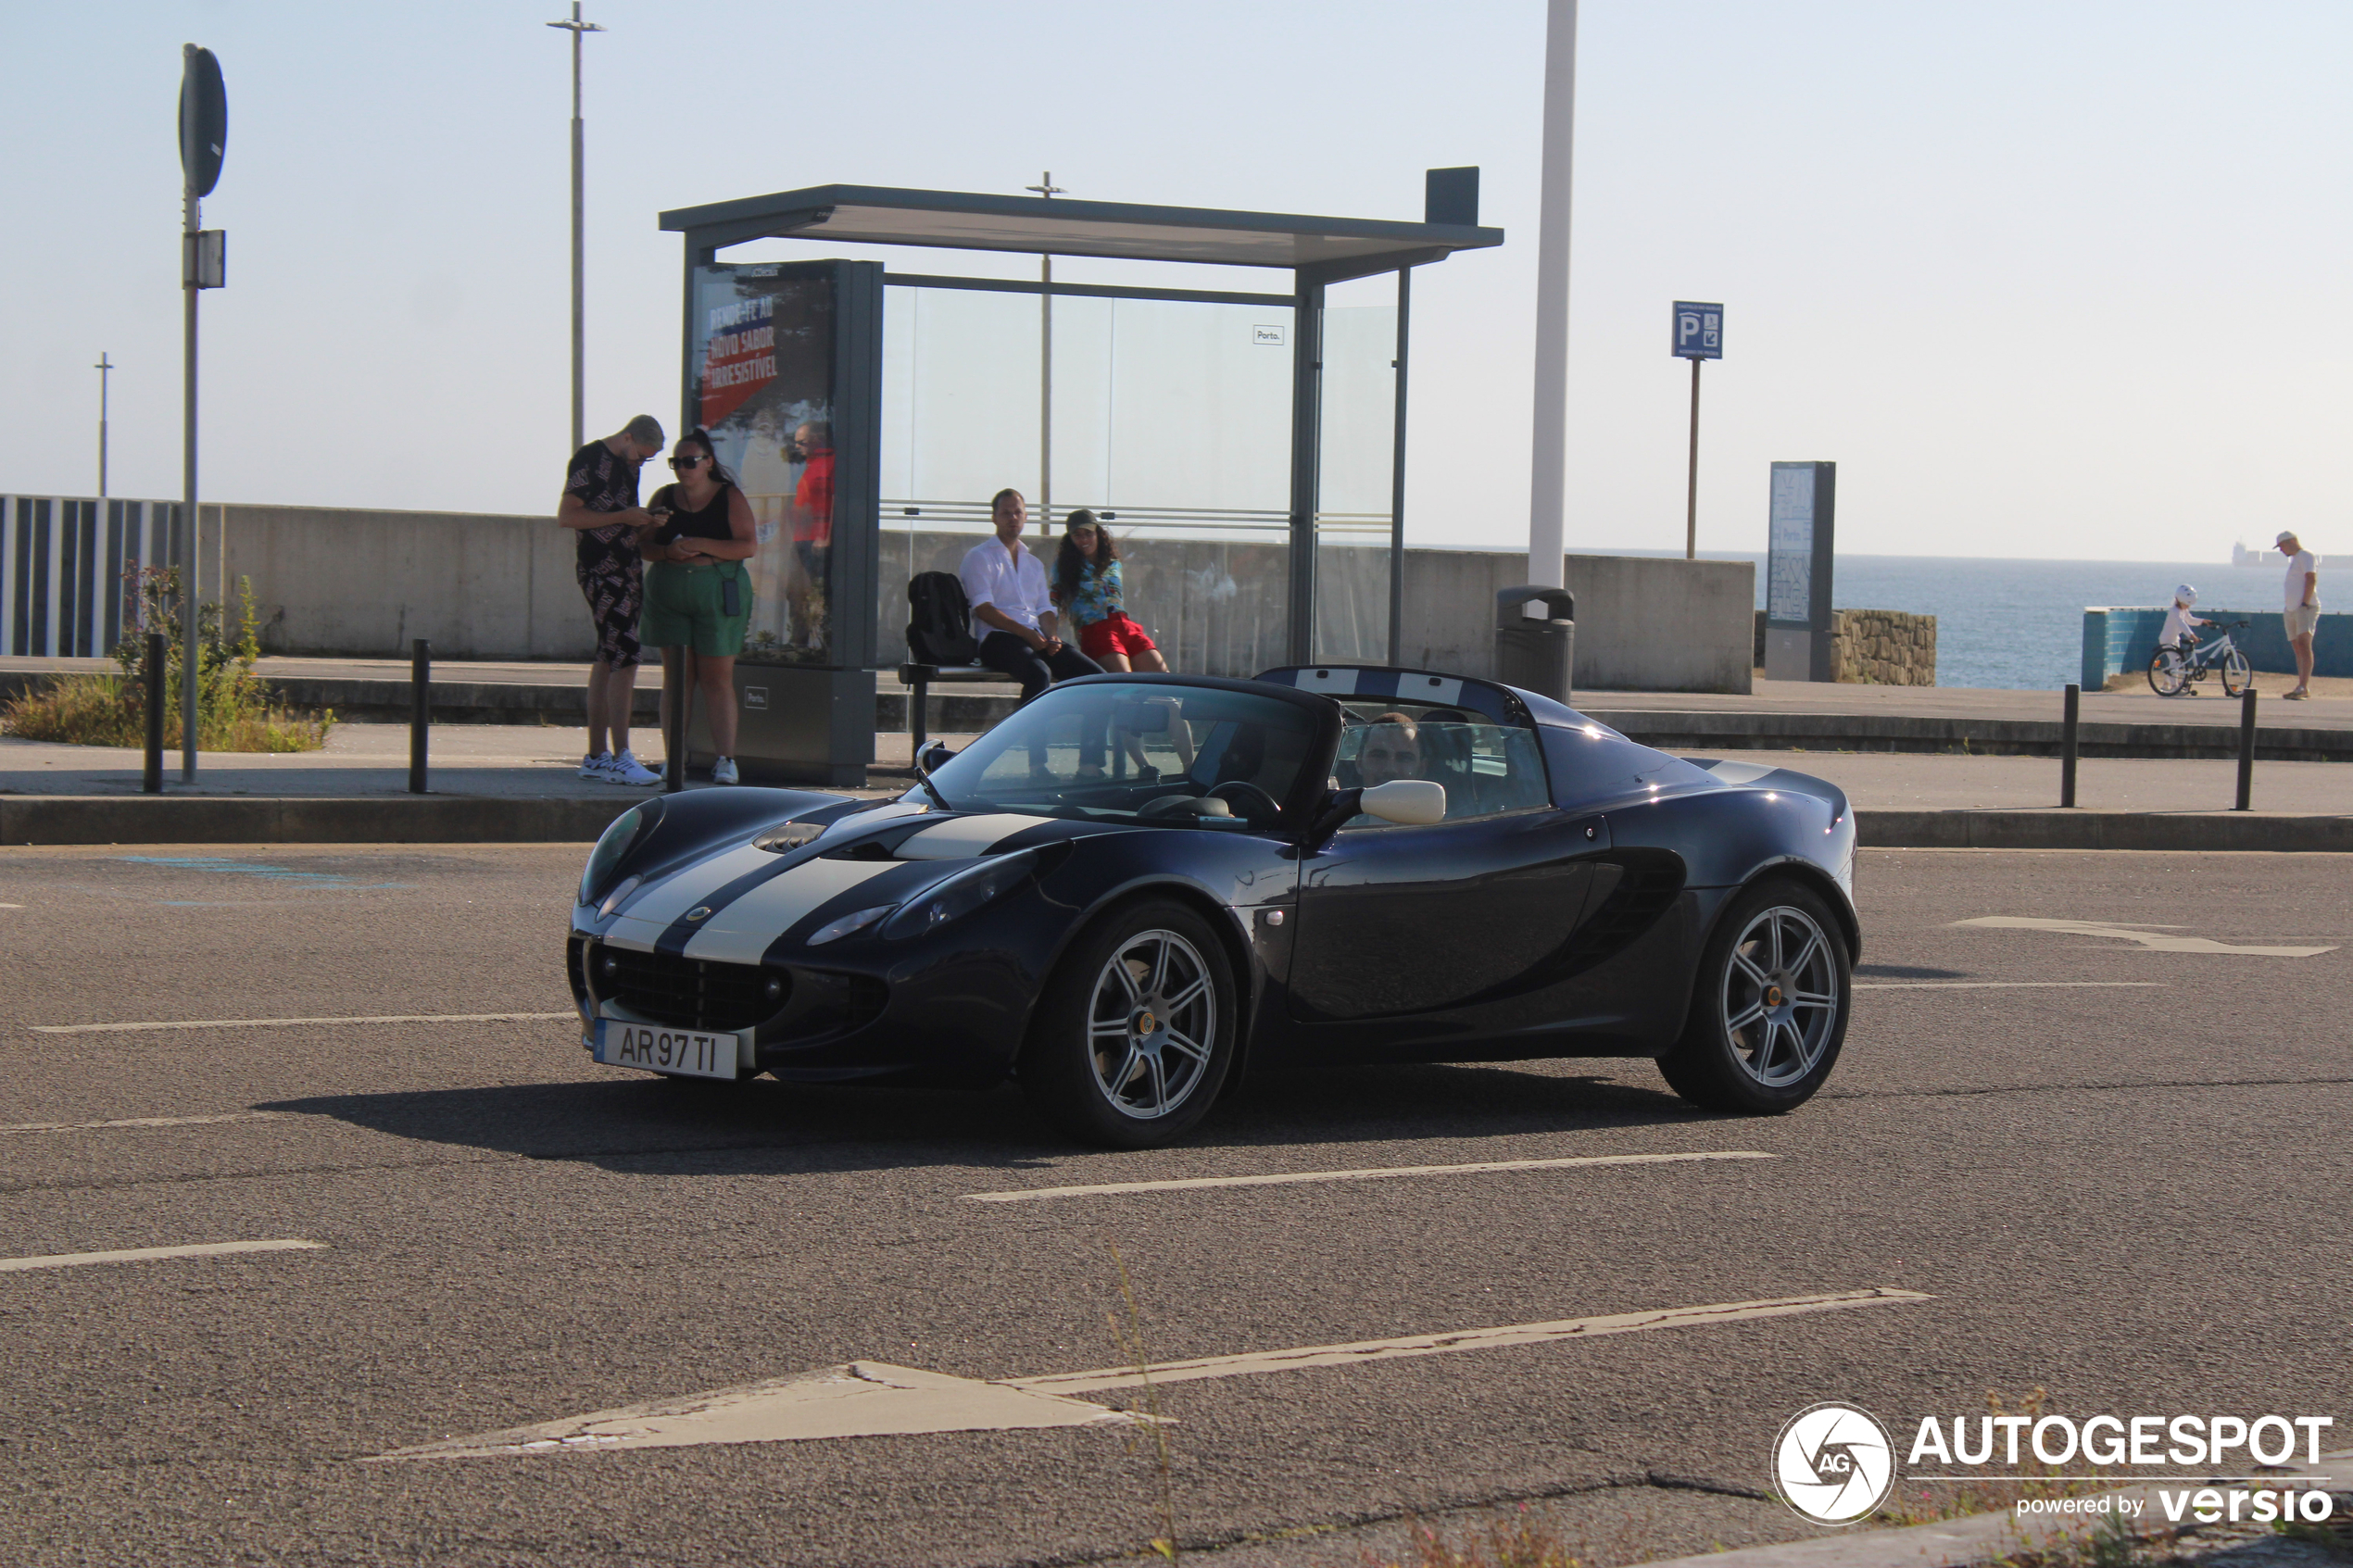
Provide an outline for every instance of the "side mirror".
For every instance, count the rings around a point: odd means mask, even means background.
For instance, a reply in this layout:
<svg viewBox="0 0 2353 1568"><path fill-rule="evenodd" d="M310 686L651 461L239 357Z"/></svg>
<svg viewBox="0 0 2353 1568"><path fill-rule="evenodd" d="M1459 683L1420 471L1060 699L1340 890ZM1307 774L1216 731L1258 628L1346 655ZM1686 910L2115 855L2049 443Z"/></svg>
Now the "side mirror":
<svg viewBox="0 0 2353 1568"><path fill-rule="evenodd" d="M1446 812L1445 786L1428 780L1398 779L1362 790L1358 808L1364 812L1396 825L1428 825L1442 822Z"/></svg>
<svg viewBox="0 0 2353 1568"><path fill-rule="evenodd" d="M918 760L922 770L926 772L935 771L952 758L953 754L943 743L935 740L927 744Z"/></svg>

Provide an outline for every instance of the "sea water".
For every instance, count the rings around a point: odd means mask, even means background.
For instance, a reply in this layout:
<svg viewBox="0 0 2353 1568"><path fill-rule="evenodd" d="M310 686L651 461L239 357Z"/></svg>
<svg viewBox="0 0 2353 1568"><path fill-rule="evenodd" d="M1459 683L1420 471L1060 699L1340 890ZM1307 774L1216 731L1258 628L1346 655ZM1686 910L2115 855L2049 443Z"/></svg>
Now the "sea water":
<svg viewBox="0 0 2353 1568"><path fill-rule="evenodd" d="M2175 585L2187 583L2199 592L2199 609L2276 613L2284 601L2284 558L2273 554L2264 567L2238 568L2214 563L2117 562L1839 555L1833 567L1833 606L1934 615L1937 619L1937 685L2053 690L2080 678L2083 609L2087 608L2170 605ZM1746 558L1758 561L1756 608L1764 608L1765 574L1761 556L1726 555L1714 558Z"/></svg>

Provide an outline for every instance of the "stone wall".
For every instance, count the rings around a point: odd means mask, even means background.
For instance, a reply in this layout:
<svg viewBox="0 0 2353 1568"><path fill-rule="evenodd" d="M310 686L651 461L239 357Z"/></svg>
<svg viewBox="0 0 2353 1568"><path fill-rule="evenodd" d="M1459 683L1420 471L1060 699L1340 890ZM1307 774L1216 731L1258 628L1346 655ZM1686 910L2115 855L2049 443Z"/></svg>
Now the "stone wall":
<svg viewBox="0 0 2353 1568"><path fill-rule="evenodd" d="M1935 685L1936 650L1936 617L1871 609L1834 610L1832 633L1839 652L1838 681L1843 683L1918 685ZM1756 667L1763 668L1767 614L1755 611L1753 654Z"/></svg>

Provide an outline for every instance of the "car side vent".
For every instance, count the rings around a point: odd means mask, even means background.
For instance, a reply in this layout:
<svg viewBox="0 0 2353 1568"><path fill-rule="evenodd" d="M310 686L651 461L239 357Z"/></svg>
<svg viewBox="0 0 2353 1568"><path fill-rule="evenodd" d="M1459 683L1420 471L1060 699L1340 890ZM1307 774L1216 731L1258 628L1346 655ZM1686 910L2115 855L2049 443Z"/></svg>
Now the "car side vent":
<svg viewBox="0 0 2353 1568"><path fill-rule="evenodd" d="M1627 947L1651 928L1672 906L1684 885L1685 868L1680 858L1667 851L1629 849L1608 858L1623 869L1617 884L1592 916L1582 922L1562 954L1564 973L1591 968Z"/></svg>

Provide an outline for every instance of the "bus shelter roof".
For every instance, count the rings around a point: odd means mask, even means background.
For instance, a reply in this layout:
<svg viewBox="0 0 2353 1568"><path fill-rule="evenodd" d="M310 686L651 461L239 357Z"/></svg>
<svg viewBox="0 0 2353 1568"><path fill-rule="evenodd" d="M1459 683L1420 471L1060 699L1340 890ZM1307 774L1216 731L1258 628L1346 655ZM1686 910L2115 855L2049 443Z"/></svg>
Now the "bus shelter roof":
<svg viewBox="0 0 2353 1568"><path fill-rule="evenodd" d="M1327 282L1441 260L1454 251L1500 245L1504 231L1472 225L1365 220L833 184L665 211L659 217L661 230L686 232L696 247L714 249L764 237L1291 269Z"/></svg>

